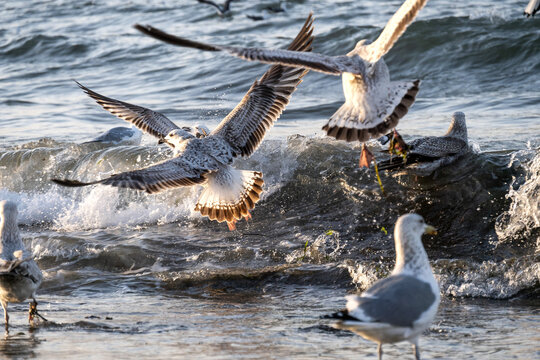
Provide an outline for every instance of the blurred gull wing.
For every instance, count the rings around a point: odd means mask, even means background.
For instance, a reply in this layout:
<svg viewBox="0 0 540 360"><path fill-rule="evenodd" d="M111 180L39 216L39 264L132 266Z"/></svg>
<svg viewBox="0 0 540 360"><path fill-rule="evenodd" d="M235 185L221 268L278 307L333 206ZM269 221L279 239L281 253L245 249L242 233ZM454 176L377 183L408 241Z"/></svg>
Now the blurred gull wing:
<svg viewBox="0 0 540 360"><path fill-rule="evenodd" d="M94 99L97 103L112 114L122 119L131 123L141 130L161 139L165 137L171 130L178 129L180 128L162 114L140 106L135 105L104 96L76 82L81 89L89 96Z"/></svg>
<svg viewBox="0 0 540 360"><path fill-rule="evenodd" d="M410 24L414 20L418 13L424 6L428 0L406 0L388 22L376 41L369 45L367 53L369 58L365 59L371 63L375 63L388 52Z"/></svg>

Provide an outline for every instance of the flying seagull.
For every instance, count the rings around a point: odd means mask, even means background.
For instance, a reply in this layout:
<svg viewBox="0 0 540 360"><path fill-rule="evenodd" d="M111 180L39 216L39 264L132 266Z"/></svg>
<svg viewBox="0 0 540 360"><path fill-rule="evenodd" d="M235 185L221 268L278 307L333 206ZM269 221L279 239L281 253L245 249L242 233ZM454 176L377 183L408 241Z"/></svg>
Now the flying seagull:
<svg viewBox="0 0 540 360"><path fill-rule="evenodd" d="M426 224L421 216L416 214L408 214L400 217L397 221L394 232L396 253L396 261L394 269L390 276L376 282L361 295L348 295L346 309L324 317L340 320L334 327L352 331L367 339L378 343L378 358L382 359L382 344L406 341L412 342L416 360L420 359L420 353L418 343L420 335L430 326L436 314L440 300L439 286L434 276L426 253L421 241L421 237L423 233L436 234L435 228Z"/></svg>
<svg viewBox="0 0 540 360"><path fill-rule="evenodd" d="M371 43L367 40L360 40L354 49L345 55L332 56L315 53L306 53L288 50L253 48L207 44L175 36L148 25L134 25L138 30L152 37L174 45L195 48L207 51L224 51L246 60L304 68L336 76L341 75L345 102L334 114L323 128L329 136L340 140L365 142L371 138L379 137L395 127L414 102L419 89L419 80L403 82L390 80L389 71L382 57L387 53L427 2L427 0L406 0L391 18L377 40Z"/></svg>
<svg viewBox="0 0 540 360"><path fill-rule="evenodd" d="M102 107L118 117L131 123L173 148L174 152L173 158L142 169L117 174L105 179L85 183L73 180L52 179L55 183L65 186L84 186L99 183L119 187L143 190L149 193L156 193L167 189L198 184L206 186L195 207L201 214L219 222L226 221L231 230L235 229L235 222L243 217L250 218L249 210L253 209L262 191L263 180L261 172L237 170L230 165L239 156L248 157L258 148L265 134L273 125L289 102L291 96L308 70L277 65L271 67L260 79L255 82L241 101L222 121L215 129L206 136L198 138L193 134L177 126L162 114L149 109L110 98L97 93L80 84L78 85ZM289 47L291 51L311 51L313 21L311 13L301 30Z"/></svg>
<svg viewBox="0 0 540 360"><path fill-rule="evenodd" d="M209 0L196 0L200 3L207 4L216 8L218 15L223 16L227 15L230 11L230 3L234 0L226 0L223 5L219 5L213 1Z"/></svg>
<svg viewBox="0 0 540 360"><path fill-rule="evenodd" d="M452 116L452 120L449 128L444 136L438 137L432 136L420 138L412 141L408 144L404 144L404 156L397 156L383 162L380 162L378 166L379 170L388 170L407 169L419 176L428 176L439 168L450 164L469 151L467 130L465 114L461 112L455 112Z"/></svg>
<svg viewBox="0 0 540 360"><path fill-rule="evenodd" d="M524 13L527 17L534 16L539 9L540 11L540 0L530 0L529 4L527 6L524 11Z"/></svg>
<svg viewBox="0 0 540 360"><path fill-rule="evenodd" d="M29 322L33 322L34 315L40 316L37 312L37 303L35 299L35 293L42 281L43 276L41 271L22 242L18 227L17 219L18 215L17 206L14 202L4 200L0 202L0 235L1 239L0 258L0 301L4 310L5 328L7 332L9 328L8 302L20 303L28 298L32 298L32 302L30 303Z"/></svg>

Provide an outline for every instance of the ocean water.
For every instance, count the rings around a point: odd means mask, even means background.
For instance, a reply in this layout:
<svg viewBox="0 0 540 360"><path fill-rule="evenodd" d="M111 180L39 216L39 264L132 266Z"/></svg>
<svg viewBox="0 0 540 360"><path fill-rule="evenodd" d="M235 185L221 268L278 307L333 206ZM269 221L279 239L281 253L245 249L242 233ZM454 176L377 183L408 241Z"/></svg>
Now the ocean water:
<svg viewBox="0 0 540 360"><path fill-rule="evenodd" d="M382 175L387 195L382 197L372 171L357 168L360 146L323 137L322 126L343 101L340 78L311 72L307 74L288 107L253 157L236 161L237 168L263 171L265 182L263 196L248 222L238 222L237 231L229 232L226 225L208 221L193 210L200 188L177 189L153 195L105 186L61 189L48 180L58 176L90 181L117 172L141 168L171 155L146 134L140 146L82 144L110 128L127 124L100 108L77 87L72 78L100 93L159 111L180 125L206 124L211 129L233 108L267 67L217 54L169 46L139 34L131 25L148 23L181 36L221 44L285 47L299 30L310 11L316 16L314 50L326 54L344 54L363 38L374 40L401 1L283 1L286 11L273 14L264 8L277 5L278 1L233 1L231 16L220 18L213 9L192 1L5 1L0 6L0 198L18 201L23 239L46 275L38 296L42 314L51 321L31 329L26 322L27 304L10 305L11 334L0 342L0 358L133 358L261 358L376 358L376 345L350 333L334 330L321 316L345 306L344 295L361 291L393 269L393 225L400 214L415 211L439 229L439 235L423 239L441 288L442 302L433 326L420 341L424 358L503 359L540 359L540 299L540 19L521 16L527 1L465 1L431 0L385 58L393 80L422 79L417 101L397 127L406 140L445 133L454 110L466 113L472 152L429 178ZM409 344L385 345L385 358L413 358ZM263 21L252 21L245 14L265 16ZM373 151L383 150L376 142L369 144Z"/></svg>

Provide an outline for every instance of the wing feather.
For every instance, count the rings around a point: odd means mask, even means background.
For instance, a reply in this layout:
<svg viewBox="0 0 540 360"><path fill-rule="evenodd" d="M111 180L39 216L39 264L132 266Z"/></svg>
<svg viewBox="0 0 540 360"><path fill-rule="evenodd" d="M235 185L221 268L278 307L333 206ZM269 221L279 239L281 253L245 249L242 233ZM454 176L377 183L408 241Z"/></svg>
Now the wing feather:
<svg viewBox="0 0 540 360"><path fill-rule="evenodd" d="M448 137L427 137L418 139L410 143L410 153L426 157L429 157L434 159L453 155L460 154L466 151L468 147L467 142L461 139L453 137Z"/></svg>
<svg viewBox="0 0 540 360"><path fill-rule="evenodd" d="M424 6L428 0L406 0L388 22L376 41L369 45L367 53L369 57L367 60L372 63L375 63L391 49L393 45L399 38L410 24L414 20L418 13Z"/></svg>
<svg viewBox="0 0 540 360"><path fill-rule="evenodd" d="M277 49L253 48L216 45L191 40L170 34L149 25L142 25L136 24L135 28L147 35L170 44L183 47L188 47L206 51L224 51L229 53L234 56L250 61L257 61L263 63L293 67L316 71L333 75L339 75L343 72L349 72L357 74L363 73L364 69L356 61L352 61L348 56L329 56L321 54L304 52L293 42L287 50ZM310 24L306 37L312 37L312 33L313 29ZM295 42L303 39L298 37ZM310 13L309 20L313 17Z"/></svg>
<svg viewBox="0 0 540 360"><path fill-rule="evenodd" d="M211 134L225 139L235 150L236 155L249 156L255 151L262 141L266 133L273 125L287 105L292 94L300 83L307 70L300 68L285 67L280 65L274 65L257 81L253 85L238 105L228 114ZM311 13L300 32L290 45L288 50L311 51L313 20Z"/></svg>
<svg viewBox="0 0 540 360"><path fill-rule="evenodd" d="M81 89L89 96L94 99L97 103L112 114L122 119L131 123L143 131L158 138L162 139L172 130L180 128L162 114L140 106L135 105L104 96L76 82Z"/></svg>
<svg viewBox="0 0 540 360"><path fill-rule="evenodd" d="M173 158L142 169L115 174L108 178L91 182L82 182L74 180L68 180L52 179L52 181L62 186L77 187L98 184L110 185L116 187L143 190L149 193L156 193L168 189L204 183L207 180L206 175L211 172L217 170L219 165L209 156L202 156L198 154L196 160L190 159L190 155L196 155L188 152L178 157Z"/></svg>

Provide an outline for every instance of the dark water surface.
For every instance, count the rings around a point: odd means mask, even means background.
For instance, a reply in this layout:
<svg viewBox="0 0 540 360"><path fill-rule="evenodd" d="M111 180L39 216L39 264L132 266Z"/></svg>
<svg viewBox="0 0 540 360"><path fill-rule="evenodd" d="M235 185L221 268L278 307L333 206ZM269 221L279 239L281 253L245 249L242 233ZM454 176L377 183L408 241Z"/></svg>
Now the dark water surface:
<svg viewBox="0 0 540 360"><path fill-rule="evenodd" d="M521 17L526 1L431 1L385 59L394 80L422 79L418 100L398 127L406 139L445 133L453 111L463 111L467 117L472 153L428 178L382 175L388 195L382 197L372 172L357 167L360 146L324 138L320 128L343 101L340 78L310 72L259 150L249 159L236 162L238 168L263 171L266 189L249 222L241 221L234 233L192 211L200 189L194 187L150 195L103 186L72 189L55 187L48 179L66 176L84 181L149 165L171 155L146 134L141 146L81 144L103 131L126 123L103 111L70 80L75 79L101 93L162 112L179 125L203 123L212 128L230 111L267 67L215 54L169 46L145 37L132 28L133 23L148 23L183 36L225 44L283 47L294 37L311 9L316 16L314 50L328 54L346 53L362 38L374 39L401 1L286 1L286 13L269 13L263 9L277 1L234 2L232 17L220 18L209 8L192 1L8 1L0 3L0 198L18 201L23 237L46 275L38 297L42 312L51 322L31 331L26 324L26 305L10 305L13 328L8 338L0 341L0 352L4 358L142 358L376 358L376 345L346 332L334 330L320 316L345 306L344 295L366 288L377 279L386 276L393 266L393 225L399 215L415 210L439 229L439 235L423 239L444 296L436 321L420 342L424 358L503 359L539 359L540 188L540 20ZM413 358L409 344L385 345L387 358ZM253 22L245 14L264 15L266 20ZM373 142L372 151L383 149Z"/></svg>

